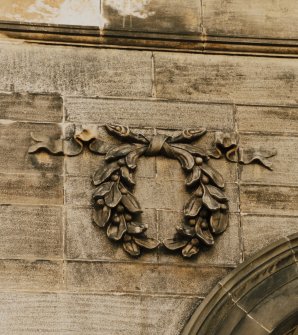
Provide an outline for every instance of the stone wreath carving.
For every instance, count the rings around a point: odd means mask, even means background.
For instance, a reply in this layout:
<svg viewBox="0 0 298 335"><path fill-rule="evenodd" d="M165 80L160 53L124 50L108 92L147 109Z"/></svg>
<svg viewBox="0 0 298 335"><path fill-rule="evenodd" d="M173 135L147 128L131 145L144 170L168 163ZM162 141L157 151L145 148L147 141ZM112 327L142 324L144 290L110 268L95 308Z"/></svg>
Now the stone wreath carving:
<svg viewBox="0 0 298 335"><path fill-rule="evenodd" d="M269 158L277 154L275 149L245 149L238 147L238 135L234 133L228 133L216 132L214 145L208 150L190 143L199 139L206 133L206 128L182 130L178 135L170 136L162 134L156 134L150 138L141 134L136 134L126 126L109 124L105 126L108 133L121 140L122 144L118 145L107 143L102 140L94 133L87 129L77 132L74 125L69 126L64 137L57 139L45 136L31 135L35 142L29 149L29 153L34 153L40 150L46 150L53 154L61 154L69 156L74 156L81 153L85 143L93 154L105 155L104 161L93 175L93 183L96 187L93 194L93 220L96 225L106 229L106 233L109 239L120 242L126 252L132 256L139 256L142 249L156 249L161 242L146 235L148 226L140 220L141 205L132 192L135 184L134 175L140 156L152 156L161 155L178 160L186 174L185 185L191 196L184 206L184 222L178 227L175 235L163 241L163 245L170 250L181 250L183 257L190 257L198 253L203 245L210 247L215 243L214 237L224 232L228 225L228 200L224 192L225 183L221 174L211 167L208 163L210 159L218 159L224 157L231 162L235 162L243 164L258 163L269 169L273 169Z"/></svg>

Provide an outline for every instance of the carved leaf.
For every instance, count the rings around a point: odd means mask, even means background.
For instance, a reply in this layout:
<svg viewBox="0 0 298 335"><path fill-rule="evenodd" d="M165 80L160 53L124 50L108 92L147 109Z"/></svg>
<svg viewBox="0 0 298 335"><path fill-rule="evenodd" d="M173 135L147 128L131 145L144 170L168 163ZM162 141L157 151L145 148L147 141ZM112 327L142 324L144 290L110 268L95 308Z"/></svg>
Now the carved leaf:
<svg viewBox="0 0 298 335"><path fill-rule="evenodd" d="M135 149L136 146L135 145L127 144L123 144L109 150L107 153L105 157L106 160L112 160L118 158L124 157L125 156Z"/></svg>
<svg viewBox="0 0 298 335"><path fill-rule="evenodd" d="M185 216L189 217L193 217L197 216L202 206L202 198L199 197L195 195L193 195L186 204L184 208L184 212Z"/></svg>
<svg viewBox="0 0 298 335"><path fill-rule="evenodd" d="M184 257L189 258L198 253L199 251L199 247L197 245L193 245L190 241L182 250L182 254Z"/></svg>
<svg viewBox="0 0 298 335"><path fill-rule="evenodd" d="M123 194L122 199L122 203L129 212L134 213L141 213L142 211L139 203L135 196L129 192L126 193L128 194Z"/></svg>
<svg viewBox="0 0 298 335"><path fill-rule="evenodd" d="M213 213L210 219L210 226L212 233L217 234L219 234L225 231L228 225L228 213L225 211L217 211Z"/></svg>
<svg viewBox="0 0 298 335"><path fill-rule="evenodd" d="M181 143L177 144L176 143L171 145L174 147L179 148L187 151L191 154L195 156L199 156L203 158L207 158L208 156L207 152L204 149L194 145Z"/></svg>
<svg viewBox="0 0 298 335"><path fill-rule="evenodd" d="M206 164L203 163L202 167L201 165L201 168L206 175L212 180L214 184L218 186L220 188L224 188L225 184L223 177L221 176L219 172L218 172L214 169Z"/></svg>
<svg viewBox="0 0 298 335"><path fill-rule="evenodd" d="M195 233L195 228L192 226L184 225L181 227L176 227L176 231L181 235L184 236L188 236L192 237Z"/></svg>
<svg viewBox="0 0 298 335"><path fill-rule="evenodd" d="M93 220L98 226L102 228L103 227L106 225L110 218L111 213L111 209L107 206L103 206L95 209L93 209Z"/></svg>
<svg viewBox="0 0 298 335"><path fill-rule="evenodd" d="M203 193L204 191L203 197L202 199L204 204L212 211L214 211L220 209L220 204L217 200L212 197L207 188L203 185L202 184L203 188Z"/></svg>
<svg viewBox="0 0 298 335"><path fill-rule="evenodd" d="M115 124L109 124L105 126L107 127L106 128L111 134L116 135L116 136L121 138L122 140L131 141L131 140L135 142L146 144L149 142L145 136L141 134L136 134L132 132L129 128L129 127L121 125Z"/></svg>
<svg viewBox="0 0 298 335"><path fill-rule="evenodd" d="M201 170L196 164L191 171L191 172L188 176L186 180L186 184L187 186L191 186L197 182L199 181L201 174Z"/></svg>
<svg viewBox="0 0 298 335"><path fill-rule="evenodd" d="M130 171L126 166L122 166L120 172L121 170L121 175L124 181L128 184L132 186L135 185L135 181L134 180L133 175Z"/></svg>
<svg viewBox="0 0 298 335"><path fill-rule="evenodd" d="M206 129L204 128L200 128L198 129L186 129L182 131L182 133L176 136L174 136L171 138L170 138L169 142L174 143L182 141L191 141L195 139L200 137L206 133Z"/></svg>
<svg viewBox="0 0 298 335"><path fill-rule="evenodd" d="M110 224L108 227L107 232L107 236L111 239L117 241L119 241L122 237L126 231L126 223L125 219L123 215L120 215L119 218L120 218L120 222L119 224L111 223Z"/></svg>
<svg viewBox="0 0 298 335"><path fill-rule="evenodd" d="M112 182L106 182L100 185L100 186L96 188L93 194L93 198L96 199L104 197L111 189L114 183Z"/></svg>
<svg viewBox="0 0 298 335"><path fill-rule="evenodd" d="M126 156L126 160L127 166L131 169L135 169L137 166L137 164L136 164L139 157L144 154L147 149L147 147L143 146L144 147L140 147L132 151Z"/></svg>
<svg viewBox="0 0 298 335"><path fill-rule="evenodd" d="M144 248L149 249L154 249L158 247L160 243L158 240L152 238L144 237L135 237L134 235L133 239L135 242L135 243Z"/></svg>
<svg viewBox="0 0 298 335"><path fill-rule="evenodd" d="M190 170L194 167L195 162L193 157L190 153L185 150L168 145L170 144L164 143L163 148L166 153L168 156L173 158L178 159L183 169Z"/></svg>
<svg viewBox="0 0 298 335"><path fill-rule="evenodd" d="M109 164L106 164L104 161L100 166L98 170L94 173L93 178L93 182L95 186L99 185L105 181L115 172L120 168L116 162L113 162Z"/></svg>
<svg viewBox="0 0 298 335"><path fill-rule="evenodd" d="M130 222L128 223L127 224L127 232L130 234L138 234L142 233L148 229L148 225L143 223Z"/></svg>
<svg viewBox="0 0 298 335"><path fill-rule="evenodd" d="M113 148L115 147L115 145L109 144L99 139L96 139L90 143L89 146L90 151L91 151L98 154L105 154Z"/></svg>
<svg viewBox="0 0 298 335"><path fill-rule="evenodd" d="M122 196L121 192L120 192L118 183L114 183L110 191L106 194L104 199L106 204L110 207L113 208L118 205L118 204L121 200Z"/></svg>
<svg viewBox="0 0 298 335"><path fill-rule="evenodd" d="M206 245L211 246L214 244L214 239L211 233L208 228L208 225L206 221L199 218L195 227L196 233L200 240L202 240ZM204 229L203 227L202 229L202 225L205 225Z"/></svg>
<svg viewBox="0 0 298 335"><path fill-rule="evenodd" d="M123 246L124 250L132 256L136 257L140 255L140 247L132 240L128 241L125 241L123 244Z"/></svg>
<svg viewBox="0 0 298 335"><path fill-rule="evenodd" d="M211 195L213 197L219 201L226 201L224 202L228 201L228 198L226 196L221 190L214 186L210 185L205 185L206 189L207 188Z"/></svg>
<svg viewBox="0 0 298 335"><path fill-rule="evenodd" d="M165 239L163 242L164 246L168 249L171 250L175 250L180 249L186 246L188 242L188 240L186 239L177 239L173 238L175 239Z"/></svg>

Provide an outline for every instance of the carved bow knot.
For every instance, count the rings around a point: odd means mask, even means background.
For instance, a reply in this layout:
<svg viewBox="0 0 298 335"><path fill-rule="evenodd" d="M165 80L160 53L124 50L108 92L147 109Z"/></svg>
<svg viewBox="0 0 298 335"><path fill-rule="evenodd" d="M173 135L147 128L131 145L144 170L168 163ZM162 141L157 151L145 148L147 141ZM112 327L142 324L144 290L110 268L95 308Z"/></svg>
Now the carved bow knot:
<svg viewBox="0 0 298 335"><path fill-rule="evenodd" d="M164 144L169 137L165 135L161 134L156 134L151 140L147 149L145 153L145 155L151 156L155 156L159 154L162 151Z"/></svg>

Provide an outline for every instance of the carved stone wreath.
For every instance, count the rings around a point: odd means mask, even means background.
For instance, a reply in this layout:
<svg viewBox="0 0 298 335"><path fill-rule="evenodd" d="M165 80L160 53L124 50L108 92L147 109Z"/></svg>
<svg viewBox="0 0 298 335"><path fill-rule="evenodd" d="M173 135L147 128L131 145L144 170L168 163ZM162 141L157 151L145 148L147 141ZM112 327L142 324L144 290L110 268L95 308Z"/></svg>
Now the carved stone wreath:
<svg viewBox="0 0 298 335"><path fill-rule="evenodd" d="M125 143L117 145L104 142L94 134L86 129L77 134L74 124L68 130L64 138L56 139L44 136L32 136L36 143L29 148L29 153L34 153L44 149L53 154L63 154L69 156L75 156L82 152L84 143L87 143L90 151L96 154L105 155L105 159L93 176L93 183L96 187L93 194L93 220L98 227L105 228L109 239L120 242L126 252L132 256L139 256L142 248L154 250L161 242L146 235L147 225L140 220L141 207L133 192L135 184L134 176L138 160L142 156L154 156L161 155L178 160L186 174L185 185L191 196L184 206L184 222L177 228L174 237L163 240L163 245L170 250L181 250L184 257L191 257L199 252L201 246L212 246L215 242L214 237L224 232L228 225L228 199L224 193L225 184L222 175L208 164L210 159L218 159L224 157L230 161L245 164L256 162L271 170L271 162L267 159L277 154L275 149L244 149L238 147L238 135L234 133L228 133L216 132L214 145L208 150L190 143L200 138L206 133L206 128L184 130L177 135L171 136L160 134L155 135L151 138L131 131L128 127L120 125L106 125L106 131Z"/></svg>

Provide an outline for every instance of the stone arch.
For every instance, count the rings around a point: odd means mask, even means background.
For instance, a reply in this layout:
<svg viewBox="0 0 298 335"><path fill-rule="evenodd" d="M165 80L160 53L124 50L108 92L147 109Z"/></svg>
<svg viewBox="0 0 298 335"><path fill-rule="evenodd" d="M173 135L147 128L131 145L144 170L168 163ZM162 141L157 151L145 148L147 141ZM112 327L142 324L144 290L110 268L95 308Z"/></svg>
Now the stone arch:
<svg viewBox="0 0 298 335"><path fill-rule="evenodd" d="M298 326L298 266L297 262L298 240L297 233L270 245L242 264L217 285L194 313L182 332L182 335L261 335L267 334L280 335L296 334L295 330Z"/></svg>

